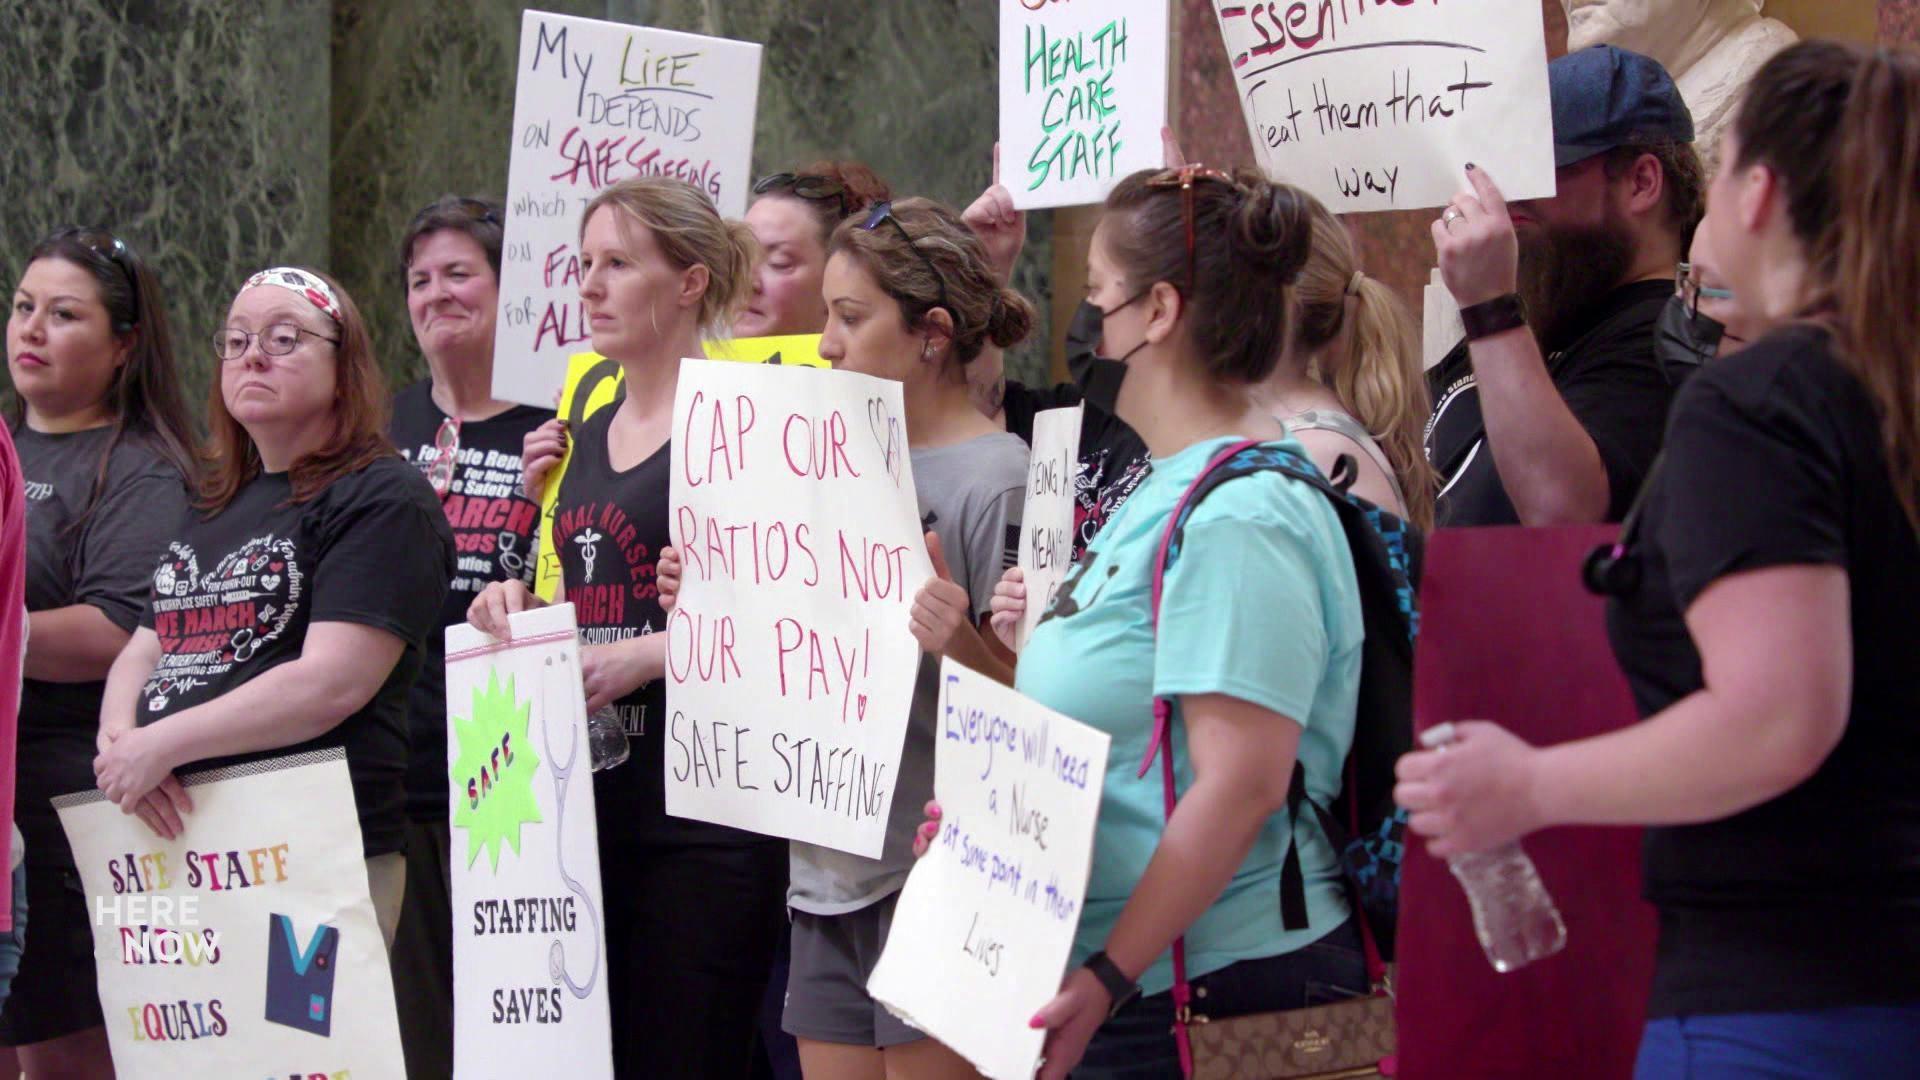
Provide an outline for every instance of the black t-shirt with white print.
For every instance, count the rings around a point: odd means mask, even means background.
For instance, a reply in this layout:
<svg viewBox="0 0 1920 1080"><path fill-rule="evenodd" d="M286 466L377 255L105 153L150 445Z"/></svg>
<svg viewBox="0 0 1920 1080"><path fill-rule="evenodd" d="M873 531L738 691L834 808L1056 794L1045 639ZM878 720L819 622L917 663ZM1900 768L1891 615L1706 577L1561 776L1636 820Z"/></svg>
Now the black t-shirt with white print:
<svg viewBox="0 0 1920 1080"><path fill-rule="evenodd" d="M151 572L188 502L182 474L139 437L123 435L113 447L97 501L92 501L101 458L114 434L108 426L64 435L36 432L22 424L13 432L25 485L27 533L26 600L29 611L49 611L76 605L92 606L123 631L135 629L148 594ZM72 866L71 849L48 800L57 795L95 787L93 769L103 682L53 682L25 678L21 687L17 816L35 864Z"/></svg>
<svg viewBox="0 0 1920 1080"><path fill-rule="evenodd" d="M650 457L629 469L616 472L609 458L608 433L623 397L573 427L571 457L562 479L554 510L552 548L559 558L565 601L573 603L582 647L621 642L666 630L655 576L659 550L669 544L670 444L664 442ZM631 841L708 843L761 842L768 838L718 825L667 816L664 810L665 681L656 679L613 703L630 741L628 762L593 774L602 845Z"/></svg>
<svg viewBox="0 0 1920 1080"><path fill-rule="evenodd" d="M292 504L288 473L264 474L247 483L220 514L189 514L153 574L151 601L140 623L157 633L164 653L143 688L135 715L142 726L207 702L301 655L310 623L333 621L372 626L404 641L404 652L370 702L334 728L302 744L193 763L191 771L336 746L345 747L367 857L397 851L402 847L404 776L407 760L406 695L420 668L428 635L439 631L438 618L454 568L453 540L435 495L418 471L395 454L337 479L304 504Z"/></svg>
<svg viewBox="0 0 1920 1080"><path fill-rule="evenodd" d="M552 411L517 405L496 416L461 424L455 470L442 506L454 538L457 566L439 617L441 627L464 623L471 601L488 583L516 579L533 584L532 544L538 521L538 506L520 494L522 447L525 435L553 416ZM406 786L408 813L416 820L445 822L448 811L448 779L443 632L429 633L425 660L409 695L408 718L410 745ZM447 417L431 397L431 379L408 386L395 396L389 434L403 456L425 472L437 458L436 438Z"/></svg>

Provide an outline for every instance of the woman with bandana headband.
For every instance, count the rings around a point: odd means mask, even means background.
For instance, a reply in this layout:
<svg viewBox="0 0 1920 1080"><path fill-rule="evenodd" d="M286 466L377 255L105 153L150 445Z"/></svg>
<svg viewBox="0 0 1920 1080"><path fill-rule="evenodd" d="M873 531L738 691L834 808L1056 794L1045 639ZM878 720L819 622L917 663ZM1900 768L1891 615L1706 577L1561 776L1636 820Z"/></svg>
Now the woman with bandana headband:
<svg viewBox="0 0 1920 1080"><path fill-rule="evenodd" d="M374 908L389 946L402 900L406 693L419 668L455 563L452 537L434 492L420 472L397 456L385 433L386 394L367 331L351 297L317 271L281 266L248 278L211 342L222 365L209 395L210 465L194 508L171 535L138 627L110 671L101 709L95 777L106 796L169 840L179 835L193 802L174 774L330 747L343 747L353 786Z"/></svg>
<svg viewBox="0 0 1920 1080"><path fill-rule="evenodd" d="M103 229L65 227L49 235L33 249L14 291L6 344L16 403L11 426L25 479L28 540L26 591L31 630L20 709L17 817L27 842L27 891L35 935L0 1021L0 1073L86 1077L112 1075L91 955L90 922L68 842L48 799L91 786L94 740L106 672L135 627L172 520L184 511L194 436L178 387L164 297L153 272L126 241Z"/></svg>

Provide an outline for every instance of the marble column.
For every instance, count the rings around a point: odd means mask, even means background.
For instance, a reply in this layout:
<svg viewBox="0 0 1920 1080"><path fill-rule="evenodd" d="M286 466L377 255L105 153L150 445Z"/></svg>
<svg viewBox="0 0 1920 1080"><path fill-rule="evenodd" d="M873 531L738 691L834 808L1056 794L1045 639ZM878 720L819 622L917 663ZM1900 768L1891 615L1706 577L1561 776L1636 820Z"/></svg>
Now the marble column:
<svg viewBox="0 0 1920 1080"><path fill-rule="evenodd" d="M10 89L0 121L0 273L10 292L36 239L61 223L109 226L151 262L161 279L188 399L198 406L215 364L207 339L219 325L243 275L270 263L326 264L330 220L327 116L330 76L327 0L279 0L271 4L235 4L211 0L123 3L14 1L0 6L0 65Z"/></svg>

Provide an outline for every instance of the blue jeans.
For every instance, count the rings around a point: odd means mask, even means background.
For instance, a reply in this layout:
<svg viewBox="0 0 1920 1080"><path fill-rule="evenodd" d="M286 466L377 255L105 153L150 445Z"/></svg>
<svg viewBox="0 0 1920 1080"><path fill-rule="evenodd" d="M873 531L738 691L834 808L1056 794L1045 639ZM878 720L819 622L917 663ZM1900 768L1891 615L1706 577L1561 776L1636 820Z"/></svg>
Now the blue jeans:
<svg viewBox="0 0 1920 1080"><path fill-rule="evenodd" d="M1194 1012L1220 1018L1327 1004L1363 994L1369 991L1364 956L1357 926L1351 920L1318 941L1292 953L1269 958L1241 961L1190 981L1194 991ZM1172 1034L1175 1012L1170 991L1137 999L1097 1030L1073 1076L1074 1080L1159 1080L1180 1075L1177 1044Z"/></svg>
<svg viewBox="0 0 1920 1080"><path fill-rule="evenodd" d="M13 928L10 933L0 934L0 1006L3 1006L10 992L12 982L18 972L24 950L28 907L26 888L26 869L24 861L12 874Z"/></svg>
<svg viewBox="0 0 1920 1080"><path fill-rule="evenodd" d="M1895 1006L1858 1006L1804 1011L1672 1017L1648 1021L1636 1064L1635 1080L1824 1080L1834 1078L1911 1076L1920 1071L1920 1002Z"/></svg>

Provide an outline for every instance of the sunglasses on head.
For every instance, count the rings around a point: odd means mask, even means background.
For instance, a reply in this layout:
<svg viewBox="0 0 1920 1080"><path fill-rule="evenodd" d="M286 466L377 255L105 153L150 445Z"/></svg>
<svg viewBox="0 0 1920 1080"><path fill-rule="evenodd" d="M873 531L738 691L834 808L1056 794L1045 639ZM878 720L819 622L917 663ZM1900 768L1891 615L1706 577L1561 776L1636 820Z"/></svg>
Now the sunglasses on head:
<svg viewBox="0 0 1920 1080"><path fill-rule="evenodd" d="M913 238L894 214L891 201L883 201L874 205L860 227L866 231L873 231L883 222L890 223L906 244L920 259L933 278L939 291L939 307L946 309L951 316L952 310L942 276L930 258L916 246Z"/></svg>
<svg viewBox="0 0 1920 1080"><path fill-rule="evenodd" d="M53 239L73 239L89 249L102 260L118 268L128 285L134 311L128 327L140 322L140 292L129 249L123 241L105 229L74 226L65 226L55 232Z"/></svg>
<svg viewBox="0 0 1920 1080"><path fill-rule="evenodd" d="M1190 294L1194 284L1196 269L1196 215L1193 189L1196 181L1208 181L1226 184L1235 190L1244 192L1244 187L1230 175L1220 170L1197 163L1166 170L1148 179L1146 183L1149 188L1162 190L1179 189L1183 195L1187 262L1188 266L1187 289Z"/></svg>
<svg viewBox="0 0 1920 1080"><path fill-rule="evenodd" d="M798 197L812 201L831 201L836 202L841 219L849 215L849 209L845 188L840 182L831 177L820 175L782 172L765 176L753 185L752 193L757 196L775 192L789 192Z"/></svg>

